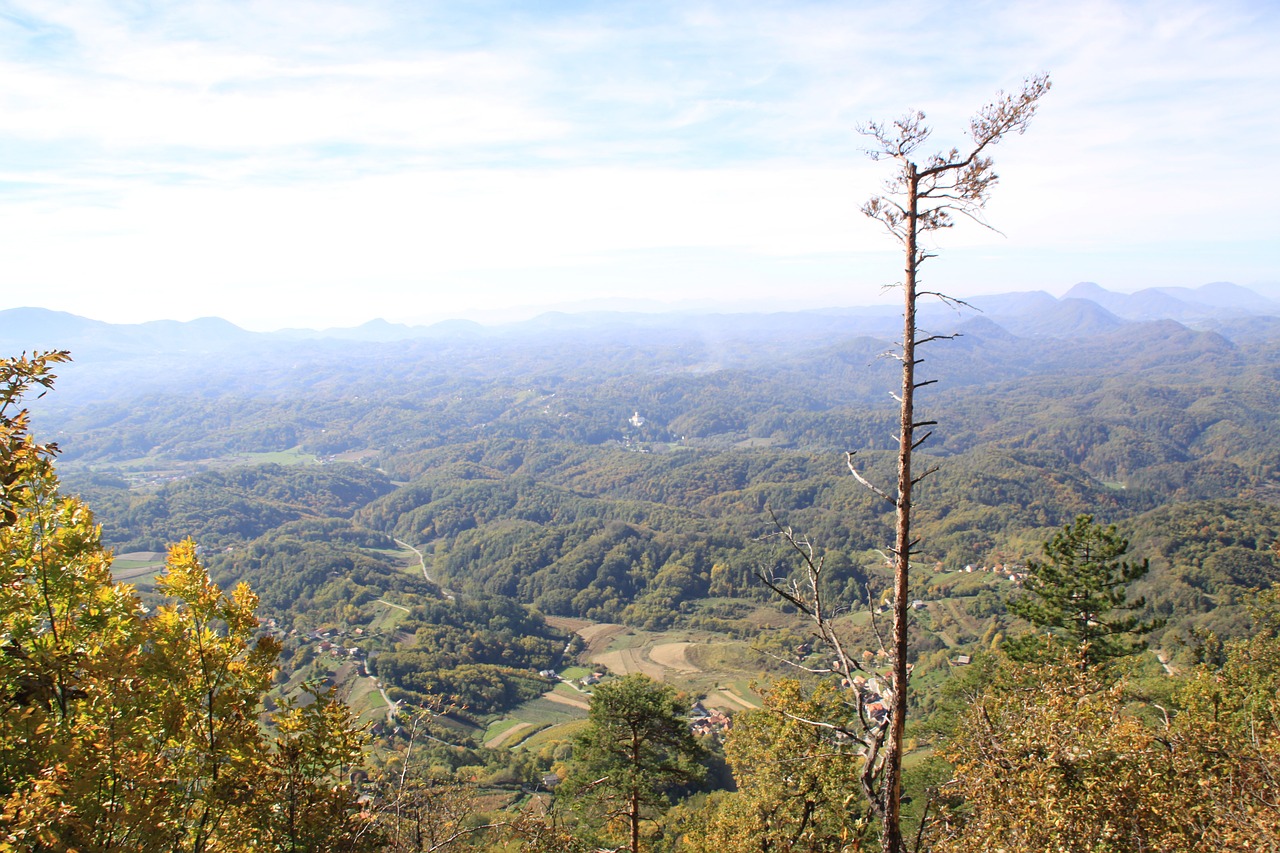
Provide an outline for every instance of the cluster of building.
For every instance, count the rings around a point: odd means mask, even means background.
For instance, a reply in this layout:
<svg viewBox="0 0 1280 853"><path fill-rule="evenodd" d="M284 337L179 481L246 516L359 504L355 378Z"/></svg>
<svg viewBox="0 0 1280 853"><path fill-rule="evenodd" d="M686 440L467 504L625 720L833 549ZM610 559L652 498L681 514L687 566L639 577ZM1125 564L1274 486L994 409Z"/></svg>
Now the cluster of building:
<svg viewBox="0 0 1280 853"><path fill-rule="evenodd" d="M317 631L312 631L306 635L308 639L316 643L317 654L326 655L339 660L348 659L356 663L359 668L359 673L362 677L366 675L366 656L364 650L352 643L346 632L333 630ZM362 628L355 628L352 633L357 637L364 633Z"/></svg>
<svg viewBox="0 0 1280 853"><path fill-rule="evenodd" d="M700 701L694 703L689 712L689 723L692 733L696 736L708 736L723 737L724 733L731 727L731 718L721 710L713 708L708 708Z"/></svg>
<svg viewBox="0 0 1280 853"><path fill-rule="evenodd" d="M921 599L915 599L910 602L911 609L919 611L927 609L929 603ZM887 602L876 607L875 612L877 615L887 613L892 610L892 605Z"/></svg>
<svg viewBox="0 0 1280 853"><path fill-rule="evenodd" d="M1010 563L997 563L990 566L985 565L979 566L968 564L963 569L964 573L987 572L1001 576L1020 584L1027 576L1027 566Z"/></svg>
<svg viewBox="0 0 1280 853"><path fill-rule="evenodd" d="M868 677L860 675L854 676L852 680L852 687L860 693L864 708L871 719L878 723L883 721L887 718L892 700L892 690L886 685L882 685L878 675L874 674Z"/></svg>

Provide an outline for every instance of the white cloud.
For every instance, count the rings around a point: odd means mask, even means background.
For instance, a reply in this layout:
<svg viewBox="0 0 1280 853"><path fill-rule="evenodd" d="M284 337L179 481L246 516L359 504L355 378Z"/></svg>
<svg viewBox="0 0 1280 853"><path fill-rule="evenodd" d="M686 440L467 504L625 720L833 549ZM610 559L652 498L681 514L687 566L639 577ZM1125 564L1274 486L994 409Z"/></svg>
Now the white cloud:
<svg viewBox="0 0 1280 853"><path fill-rule="evenodd" d="M712 298L768 297L770 288L821 299L894 274L893 245L856 211L885 172L859 155L855 123L926 108L941 147L960 140L967 116L999 87L1016 88L1023 74L1049 70L1056 81L1027 137L1010 139L994 152L1003 178L988 215L1008 239L968 226L944 236L935 274L968 288L1069 275L1140 287L1143 268L1210 279L1280 279L1280 219L1257 186L1280 130L1275 109L1277 16L1267 5L1236 2L1086 2L1059 6L1003 1L965 7L944 3L682 3L536 9L461 4L191 2L143 13L117 2L24 3L0 30L0 145L10 154L0 166L1 279L39 288L69 310L118 319L131 312L218 313L244 321L305 311L321 325L355 319L344 309L323 320L353 289L388 317L429 290L436 306L577 299L599 289ZM15 286L0 307L33 300Z"/></svg>

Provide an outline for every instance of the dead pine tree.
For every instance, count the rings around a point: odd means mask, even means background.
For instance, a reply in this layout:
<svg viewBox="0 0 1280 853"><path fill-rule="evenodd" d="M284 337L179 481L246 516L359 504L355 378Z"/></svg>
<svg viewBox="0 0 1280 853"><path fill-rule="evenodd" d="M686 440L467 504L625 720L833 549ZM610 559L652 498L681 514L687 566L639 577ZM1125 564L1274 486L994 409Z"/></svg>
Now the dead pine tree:
<svg viewBox="0 0 1280 853"><path fill-rule="evenodd" d="M920 297L932 297L956 306L964 303L939 292L921 289L919 271L925 261L935 256L922 243L929 233L952 227L960 216L989 228L981 215L997 178L988 149L1007 135L1024 133L1050 83L1047 74L1028 78L1018 94L1000 93L970 120L970 144L920 158L918 152L932 134L922 112L912 112L890 124L870 123L858 129L873 142L867 153L874 161L891 160L896 168L883 193L872 197L862 208L863 214L882 223L904 250L903 334L893 356L901 361L901 391L893 396L900 403L896 491L878 487L860 472L854 451L847 453L848 468L861 484L896 508L895 541L887 554L894 574L893 619L888 645L892 669L888 715L883 720L867 722L860 732L843 732L863 742L862 789L881 825L882 853L908 853L901 825L902 756L906 716L910 561L919 543L912 532L913 488L936 469L913 470L913 453L929 438L934 421L916 419L915 393L935 381L918 379L919 346L956 336L924 333L917 326L917 308ZM832 645L831 608L822 601L819 589L820 562L814 561L807 542L780 527L783 537L804 556L810 582L789 585L767 578L770 587L817 623L819 636ZM848 658L836 644L836 667L847 680L861 663Z"/></svg>

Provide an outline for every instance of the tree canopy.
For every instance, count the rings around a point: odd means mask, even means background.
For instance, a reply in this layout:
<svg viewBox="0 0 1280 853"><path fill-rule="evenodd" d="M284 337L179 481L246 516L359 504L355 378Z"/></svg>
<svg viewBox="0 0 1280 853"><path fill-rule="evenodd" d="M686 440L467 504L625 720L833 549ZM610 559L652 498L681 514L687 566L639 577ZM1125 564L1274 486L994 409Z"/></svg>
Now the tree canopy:
<svg viewBox="0 0 1280 853"><path fill-rule="evenodd" d="M88 508L77 499L63 496L52 463L57 448L32 441L20 402L30 389L53 384L52 366L67 360L63 353L36 354L0 362L0 610L0 822L0 850L220 851L245 849L250 838L267 851L371 849L377 838L339 774L341 767L360 762L363 738L344 704L322 695L306 708L289 708L260 725L261 700L271 681L279 643L258 629L256 596L243 584L227 595L211 582L190 540L173 547L157 585L167 601L149 613L129 586L112 581L110 562Z"/></svg>
<svg viewBox="0 0 1280 853"><path fill-rule="evenodd" d="M574 750L568 776L557 795L572 797L608 826L621 824L630 851L639 853L643 824L661 814L668 806L671 789L700 779L705 770L699 762L704 753L688 727L686 713L673 688L637 673L600 685L593 694L585 730L574 740Z"/></svg>
<svg viewBox="0 0 1280 853"><path fill-rule="evenodd" d="M1131 562L1123 560L1129 544L1113 526L1095 524L1091 515L1082 515L1043 545L1044 561L1031 561L1024 584L1025 594L1008 602L1009 611L1038 627L1053 630L1081 649L1085 662L1096 663L1133 653L1144 646L1138 636L1159 627L1159 620L1144 621L1132 612L1144 608L1145 598L1128 599L1127 587L1147 575L1149 561ZM1011 646L1011 652L1023 658L1033 653L1035 643L1024 641Z"/></svg>

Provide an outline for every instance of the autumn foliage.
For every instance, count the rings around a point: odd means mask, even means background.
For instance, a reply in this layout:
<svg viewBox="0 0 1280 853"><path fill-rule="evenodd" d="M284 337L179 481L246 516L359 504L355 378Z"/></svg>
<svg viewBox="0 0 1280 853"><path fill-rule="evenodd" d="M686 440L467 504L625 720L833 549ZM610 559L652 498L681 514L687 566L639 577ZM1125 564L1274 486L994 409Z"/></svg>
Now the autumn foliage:
<svg viewBox="0 0 1280 853"><path fill-rule="evenodd" d="M52 462L58 448L32 440L22 396L53 384L52 366L67 360L66 353L53 352L0 361L0 753L0 850L153 851L359 851L376 841L340 771L359 760L363 741L345 706L328 695L264 718L261 700L272 679L279 645L259 630L254 593L242 585L227 595L210 581L190 540L173 547L157 587L168 601L150 613L127 585L112 582L110 560L87 506L61 493Z"/></svg>

